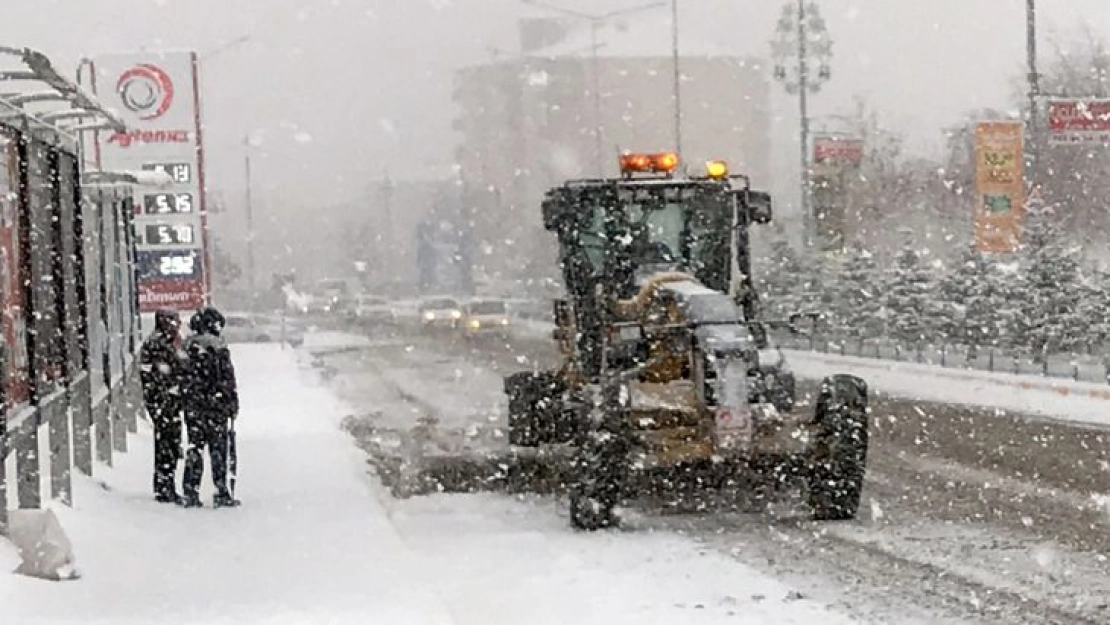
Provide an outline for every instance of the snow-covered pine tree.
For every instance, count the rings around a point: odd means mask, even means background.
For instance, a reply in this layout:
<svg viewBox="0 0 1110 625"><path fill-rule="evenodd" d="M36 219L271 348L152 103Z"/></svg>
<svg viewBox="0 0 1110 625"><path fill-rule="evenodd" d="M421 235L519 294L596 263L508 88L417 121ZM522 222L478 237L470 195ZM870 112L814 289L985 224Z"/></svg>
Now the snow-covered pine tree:
<svg viewBox="0 0 1110 625"><path fill-rule="evenodd" d="M884 298L888 335L892 338L911 343L931 342L936 340L937 308L933 277L929 268L911 243L907 242L887 272L886 293Z"/></svg>
<svg viewBox="0 0 1110 625"><path fill-rule="evenodd" d="M971 246L943 278L938 286L939 304L937 329L946 342L975 347L996 346L1004 339L1007 323L1005 311L1009 308L1007 304L1006 276L998 270L996 263Z"/></svg>
<svg viewBox="0 0 1110 625"><path fill-rule="evenodd" d="M809 274L798 255L785 237L778 237L772 242L767 256L762 259L762 269L757 276L757 287L761 295L763 314L767 320L785 320L793 313L798 311L810 281Z"/></svg>
<svg viewBox="0 0 1110 625"><path fill-rule="evenodd" d="M1030 207L1021 254L1022 258L1021 285L1022 297L1018 322L1020 343L1033 357L1042 358L1053 353L1068 353L1081 350L1088 337L1089 323L1081 314L1080 305L1084 288L1076 251L1064 243L1059 220L1054 207L1046 205L1042 207Z"/></svg>
<svg viewBox="0 0 1110 625"><path fill-rule="evenodd" d="M881 296L882 276L873 253L862 246L853 246L846 251L847 255L836 277L829 285L829 290L833 292L832 304L834 308L832 312L833 322L840 335L853 338L869 338L879 336L883 330L883 321L882 317L883 301Z"/></svg>

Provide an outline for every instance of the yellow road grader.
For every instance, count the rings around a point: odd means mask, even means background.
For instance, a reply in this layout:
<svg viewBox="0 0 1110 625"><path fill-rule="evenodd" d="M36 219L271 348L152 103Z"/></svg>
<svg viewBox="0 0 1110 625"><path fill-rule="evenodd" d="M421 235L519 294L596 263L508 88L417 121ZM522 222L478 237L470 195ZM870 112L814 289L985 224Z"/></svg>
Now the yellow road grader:
<svg viewBox="0 0 1110 625"><path fill-rule="evenodd" d="M824 379L810 409L795 409L795 379L777 350L770 350L751 273L749 227L771 221L771 196L751 189L747 177L731 175L723 161L709 162L704 176L679 175L677 154L622 155L619 178L571 181L548 191L542 206L544 227L557 236L567 297L555 302L555 338L564 357L558 370L520 372L504 379L509 403L509 442L517 449L559 445L572 448L569 491L571 524L590 531L617 524L616 507L647 480L675 480L697 472L699 487L714 488L762 473L801 477L815 519L853 519L859 506L868 444L867 386L859 377L837 374Z"/></svg>

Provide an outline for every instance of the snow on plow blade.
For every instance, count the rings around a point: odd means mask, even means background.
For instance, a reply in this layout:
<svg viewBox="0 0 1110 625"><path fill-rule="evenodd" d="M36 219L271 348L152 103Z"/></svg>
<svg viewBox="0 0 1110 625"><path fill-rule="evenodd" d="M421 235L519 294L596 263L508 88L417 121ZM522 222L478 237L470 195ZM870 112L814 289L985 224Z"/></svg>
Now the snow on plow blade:
<svg viewBox="0 0 1110 625"><path fill-rule="evenodd" d="M466 493L482 491L553 493L562 492L570 481L572 450L563 447L527 448L511 448L503 432L497 428L470 428L465 431L437 429L434 424L422 423L409 430L386 429L374 426L372 417L347 417L342 424L344 428L367 454L369 463L393 496L400 498L437 493Z"/></svg>

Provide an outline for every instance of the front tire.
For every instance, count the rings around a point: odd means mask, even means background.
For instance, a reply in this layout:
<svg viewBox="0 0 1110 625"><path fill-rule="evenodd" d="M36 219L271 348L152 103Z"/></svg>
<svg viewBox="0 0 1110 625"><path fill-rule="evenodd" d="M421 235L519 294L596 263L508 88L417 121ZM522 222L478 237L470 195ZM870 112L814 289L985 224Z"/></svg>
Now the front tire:
<svg viewBox="0 0 1110 625"><path fill-rule="evenodd" d="M566 387L555 372L522 372L506 377L504 389L508 397L508 413L509 441L511 445L527 447L536 447L544 443L558 442L560 419L563 409L563 394Z"/></svg>
<svg viewBox="0 0 1110 625"><path fill-rule="evenodd" d="M866 384L862 379L848 375L835 375L823 380L816 408L817 431L811 458L808 499L813 511L813 519L825 521L850 520L857 516L863 484L869 440L868 401Z"/></svg>
<svg viewBox="0 0 1110 625"><path fill-rule="evenodd" d="M620 393L619 388L614 386L602 393L601 402L593 402L589 420L590 428L582 437L574 461L573 469L575 481L570 490L570 522L573 528L585 531L594 531L619 526L619 518L614 511L624 494L630 471L629 460L630 443L625 411L617 398Z"/></svg>

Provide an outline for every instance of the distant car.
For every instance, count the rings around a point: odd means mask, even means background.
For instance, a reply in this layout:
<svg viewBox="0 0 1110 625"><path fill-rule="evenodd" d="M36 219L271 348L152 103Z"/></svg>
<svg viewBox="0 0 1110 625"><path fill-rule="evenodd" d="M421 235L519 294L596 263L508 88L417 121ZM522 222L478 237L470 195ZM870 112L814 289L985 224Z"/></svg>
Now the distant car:
<svg viewBox="0 0 1110 625"><path fill-rule="evenodd" d="M357 298L350 315L359 321L373 324L392 323L396 319L396 314L388 300L380 297L366 295L362 295Z"/></svg>
<svg viewBox="0 0 1110 625"><path fill-rule="evenodd" d="M458 302L452 298L440 297L442 298L429 298L421 301L419 308L420 319L424 326L440 326L457 327L462 316L462 310Z"/></svg>
<svg viewBox="0 0 1110 625"><path fill-rule="evenodd" d="M246 313L230 313L225 315L225 325L222 335L228 343L259 343L283 341L293 346L298 346L304 342L304 334L299 325L288 319L282 320L280 316Z"/></svg>
<svg viewBox="0 0 1110 625"><path fill-rule="evenodd" d="M472 301L463 306L461 325L466 336L473 336L492 333L503 334L507 331L510 324L508 309L504 300L490 299Z"/></svg>

